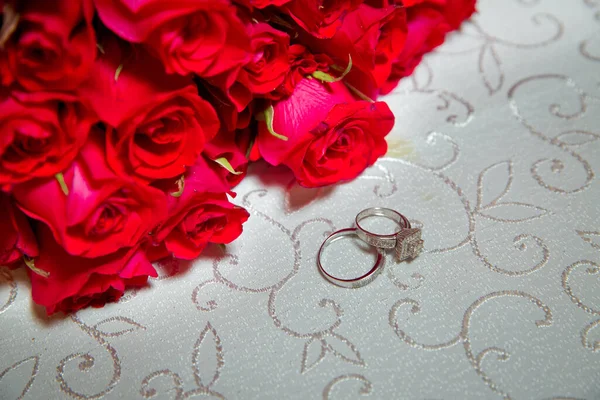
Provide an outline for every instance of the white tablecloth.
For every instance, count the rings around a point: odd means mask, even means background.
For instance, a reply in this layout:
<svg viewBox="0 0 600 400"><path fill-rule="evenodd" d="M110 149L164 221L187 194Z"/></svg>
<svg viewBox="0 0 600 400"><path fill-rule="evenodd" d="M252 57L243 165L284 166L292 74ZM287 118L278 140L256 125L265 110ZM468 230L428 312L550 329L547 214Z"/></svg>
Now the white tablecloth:
<svg viewBox="0 0 600 400"><path fill-rule="evenodd" d="M387 99L397 118L388 155L354 182L316 191L297 187L288 171L257 166L238 188L236 201L253 213L242 237L221 254L217 247L192 264L172 263L160 266L161 277L151 282L151 288L129 293L120 303L48 319L32 302L24 271L0 272L0 399L48 399L52 398L109 399L212 397L234 399L324 398L407 399L600 399L600 181L596 176L600 171L600 0L480 0L480 13L427 60ZM385 272L367 287L350 290L331 285L318 274L314 258L326 232L350 226L357 211L370 205L397 208L423 227L426 252L410 263L395 264L388 254ZM343 269L369 260L368 255L354 254L347 241L327 256L329 267Z"/></svg>

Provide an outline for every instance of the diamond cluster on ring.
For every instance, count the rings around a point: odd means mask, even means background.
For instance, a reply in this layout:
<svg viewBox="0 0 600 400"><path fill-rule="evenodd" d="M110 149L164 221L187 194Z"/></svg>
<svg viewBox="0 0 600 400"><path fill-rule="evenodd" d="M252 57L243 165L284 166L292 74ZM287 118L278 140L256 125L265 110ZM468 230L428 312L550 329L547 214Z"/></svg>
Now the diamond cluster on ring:
<svg viewBox="0 0 600 400"><path fill-rule="evenodd" d="M424 242L421 238L421 229L417 228L412 228L408 229L403 229L397 234L395 252L398 262L417 257L420 253L422 251Z"/></svg>

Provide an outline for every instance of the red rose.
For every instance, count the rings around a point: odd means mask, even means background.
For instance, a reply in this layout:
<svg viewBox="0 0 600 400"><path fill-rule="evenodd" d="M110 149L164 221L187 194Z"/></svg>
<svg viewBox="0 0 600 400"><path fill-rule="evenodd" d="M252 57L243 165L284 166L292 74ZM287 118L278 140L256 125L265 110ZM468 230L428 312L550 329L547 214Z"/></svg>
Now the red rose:
<svg viewBox="0 0 600 400"><path fill-rule="evenodd" d="M258 8L261 9L265 8L269 6L276 6L278 7L290 2L292 0L239 0L236 2L248 5L252 7Z"/></svg>
<svg viewBox="0 0 600 400"><path fill-rule="evenodd" d="M34 257L38 255L38 250L37 243L29 222L26 217L19 209L14 206L13 202L8 195L0 193L0 257L0 266L10 264L21 259L23 255Z"/></svg>
<svg viewBox="0 0 600 400"><path fill-rule="evenodd" d="M5 45L6 57L8 69L3 75L4 84L9 84L12 79L28 90L70 90L76 88L88 75L96 54L96 39L92 25L93 5L91 0L29 0L16 2L14 12L9 4L10 13L18 13L18 26Z"/></svg>
<svg viewBox="0 0 600 400"><path fill-rule="evenodd" d="M289 70L288 56L289 46L289 38L288 34L273 28L266 23L256 23L251 26L251 59L241 70L238 78L251 92L254 95L266 94L274 90L283 80L287 71Z"/></svg>
<svg viewBox="0 0 600 400"><path fill-rule="evenodd" d="M248 219L249 215L247 211L230 203L225 192L230 188L210 165L201 157L196 165L189 169L185 176L185 185L180 197L170 197L168 210L169 216L167 221L161 225L154 236L155 243L164 245L167 251L177 258L186 259L192 259L199 256L208 243L229 243L238 237L242 232L242 224Z"/></svg>
<svg viewBox="0 0 600 400"><path fill-rule="evenodd" d="M31 290L34 302L45 307L48 315L61 311L68 313L88 306L101 307L108 302L117 301L122 295L126 288L146 285L148 276L156 277L157 274L152 265L147 259L142 248L136 247L122 249L114 253L92 259L78 257L68 254L56 241L48 228L41 226L38 231L38 237L40 244L40 256L34 260L36 269L48 273L47 278L28 269L28 273L32 284Z"/></svg>
<svg viewBox="0 0 600 400"><path fill-rule="evenodd" d="M268 95L270 99L278 100L284 97L290 96L299 82L316 71L328 72L330 66L334 64L333 60L326 54L313 54L303 45L295 44L290 46L288 54L288 58L289 68L282 84L273 92Z"/></svg>
<svg viewBox="0 0 600 400"><path fill-rule="evenodd" d="M332 56L338 65L347 66L350 55L353 62L352 68L345 79L365 94L373 98L377 96L377 89L385 83L391 72L393 62L398 58L403 49L407 33L406 16L406 9L395 6L391 6L384 8L376 8L363 4L345 17L342 26L331 39L319 40L308 35L304 35L311 48Z"/></svg>
<svg viewBox="0 0 600 400"><path fill-rule="evenodd" d="M232 85L227 82L228 75L224 74L208 80L211 84L220 88L240 112L249 104L253 97L261 97L273 91L282 83L289 68L288 54L290 38L287 34L271 27L266 23L256 23L248 28L251 35L251 59L240 71L235 81Z"/></svg>
<svg viewBox="0 0 600 400"><path fill-rule="evenodd" d="M165 217L166 203L164 193L154 188L138 184L133 179L117 175L106 164L101 132L95 131L90 136L79 155L63 174L68 193L64 193L55 178L38 179L15 187L14 196L20 208L30 217L41 221L49 227L58 243L70 254L90 258L103 256L114 252L124 247L134 246L144 237Z"/></svg>
<svg viewBox="0 0 600 400"><path fill-rule="evenodd" d="M88 111L70 95L18 92L10 92L6 89L0 89L0 187L7 191L15 184L37 177L51 176L61 171L71 162L85 141L91 125L94 121Z"/></svg>
<svg viewBox="0 0 600 400"><path fill-rule="evenodd" d="M270 134L264 121L259 124L258 145L262 157L272 165L284 164L292 170L299 184L308 187L316 187L354 178L386 152L387 146L384 138L394 126L394 117L386 104L382 102L371 103L364 101L356 101L343 83L322 84L315 79L304 79L297 86L291 97L274 104L273 128L276 133L288 137L287 142Z"/></svg>
<svg viewBox="0 0 600 400"><path fill-rule="evenodd" d="M122 47L128 44L120 43L115 37L102 41L105 52L93 67L93 77L81 90L82 95L88 100L102 121L107 124L106 141L108 163L115 172L149 182L153 180L181 175L187 166L192 165L200 154L206 142L216 135L219 128L219 121L215 111L210 104L199 96L197 88L191 78L165 74L162 64L142 49L136 48L125 51Z"/></svg>
<svg viewBox="0 0 600 400"><path fill-rule="evenodd" d="M236 72L248 59L249 42L244 25L236 14L236 9L226 0L177 0L173 1L155 0L94 0L101 20L114 32L125 40L136 43L147 43L160 57L169 73L175 73L186 75L192 72L204 78L230 71Z"/></svg>
<svg viewBox="0 0 600 400"><path fill-rule="evenodd" d="M459 28L463 21L471 17L476 10L476 0L445 0L444 13L446 19L452 28L454 30ZM429 0L434 3L442 1L440 0Z"/></svg>
<svg viewBox="0 0 600 400"><path fill-rule="evenodd" d="M401 78L410 75L421 60L424 55L443 43L447 33L454 29L457 29L462 21L471 16L474 11L475 0L424 0L416 1L417 5L407 8L408 34L404 48L392 66L392 71L386 82L381 88L381 93L386 94L395 88Z"/></svg>
<svg viewBox="0 0 600 400"><path fill-rule="evenodd" d="M227 168L223 167L218 168L219 175L225 179L231 188L236 186L243 178L246 174L248 164L248 160L245 155L250 143L250 133L248 129L235 132L221 132L209 143L205 146L204 154L208 159L214 162L224 159L229 165L234 172L230 172Z"/></svg>
<svg viewBox="0 0 600 400"><path fill-rule="evenodd" d="M319 38L331 38L341 26L344 16L349 12L357 8L365 0L339 0L325 1L303 0L292 0L280 8L305 30L312 35Z"/></svg>

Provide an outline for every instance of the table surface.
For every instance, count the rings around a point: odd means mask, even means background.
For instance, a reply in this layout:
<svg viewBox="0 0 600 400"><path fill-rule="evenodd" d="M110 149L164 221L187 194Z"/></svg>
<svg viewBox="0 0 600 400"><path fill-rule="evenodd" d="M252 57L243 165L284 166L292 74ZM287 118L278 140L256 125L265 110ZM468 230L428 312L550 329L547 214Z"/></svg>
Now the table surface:
<svg viewBox="0 0 600 400"><path fill-rule="evenodd" d="M238 188L236 202L253 213L241 238L220 254L216 247L194 263L159 264L160 278L151 281L151 288L128 293L120 303L48 319L31 303L29 286L22 270L0 273L0 399L228 398L437 399L600 399L600 182L596 175L600 170L600 0L480 0L480 13L419 66L415 73L386 99L397 117L387 156L354 181L331 188L311 190L297 187L288 171L258 165ZM384 272L370 284L360 289L341 289L326 282L318 273L314 258L326 232L350 226L357 212L372 205L398 209L423 228L425 252L411 263L396 264L388 253ZM352 250L348 240L326 257L331 268L355 268L369 258Z"/></svg>

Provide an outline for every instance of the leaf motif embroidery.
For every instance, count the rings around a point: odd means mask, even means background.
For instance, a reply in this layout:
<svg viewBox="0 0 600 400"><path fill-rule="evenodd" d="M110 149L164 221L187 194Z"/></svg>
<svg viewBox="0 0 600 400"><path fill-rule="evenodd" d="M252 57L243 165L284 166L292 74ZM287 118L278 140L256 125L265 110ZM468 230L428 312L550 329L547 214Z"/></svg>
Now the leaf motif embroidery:
<svg viewBox="0 0 600 400"><path fill-rule="evenodd" d="M488 90L491 96L500 90L504 82L504 75L501 69L501 62L493 45L483 45L481 49L479 57L479 69L484 83Z"/></svg>
<svg viewBox="0 0 600 400"><path fill-rule="evenodd" d="M31 356L12 365L0 373L0 393L9 393L1 389L4 385L14 386L16 381L18 382L19 377L26 376L29 368L31 368L30 379L25 384L22 391L17 398L17 400L23 399L31 387L39 369L39 356ZM3 379L8 376L3 386L2 382ZM13 388L10 392L14 392Z"/></svg>
<svg viewBox="0 0 600 400"><path fill-rule="evenodd" d="M480 211L479 215L486 218L497 221L515 223L528 221L542 217L549 212L547 210L538 206L517 202L505 202L484 208L485 212Z"/></svg>
<svg viewBox="0 0 600 400"><path fill-rule="evenodd" d="M594 249L600 250L600 232L596 231L581 231L577 230L578 235L587 243L591 245Z"/></svg>
<svg viewBox="0 0 600 400"><path fill-rule="evenodd" d="M14 302L17 295L17 284L14 280L11 274L8 270L0 268L0 282L6 283L10 287L9 291L8 296L4 304L0 305L0 314L7 310Z"/></svg>
<svg viewBox="0 0 600 400"><path fill-rule="evenodd" d="M307 372L314 367L321 361L322 361L326 354L326 343L322 340L321 340L314 337L307 341L304 347L303 352L301 364L301 374Z"/></svg>
<svg viewBox="0 0 600 400"><path fill-rule="evenodd" d="M591 143L599 139L600 135L595 133L584 131L574 130L576 131L570 131L564 132L559 135L553 140L558 143L570 146L579 146Z"/></svg>
<svg viewBox="0 0 600 400"><path fill-rule="evenodd" d="M482 209L494 205L506 195L512 184L513 175L512 170L512 161L504 161L492 165L483 170L479 176L478 180L477 201L477 209Z"/></svg>
<svg viewBox="0 0 600 400"><path fill-rule="evenodd" d="M334 333L331 333L325 340L327 345L327 349L333 353L336 356L346 361L356 365L364 366L365 364L359 352L353 344L349 340L342 336Z"/></svg>
<svg viewBox="0 0 600 400"><path fill-rule="evenodd" d="M140 329L145 330L146 328L142 325L127 317L117 316L115 317L108 318L100 322L93 326L94 329L99 332L102 336L107 337L117 337L134 331Z"/></svg>
<svg viewBox="0 0 600 400"><path fill-rule="evenodd" d="M199 338L196 342L192 356L192 368L196 384L202 388L210 388L219 378L221 369L224 365L223 352L221 341L216 331L209 322L200 334ZM214 364L214 370L212 376L207 384L203 384L202 374L205 370L205 368L201 371L201 366L206 367L207 364ZM210 363L207 359L209 357L214 357L214 362Z"/></svg>

